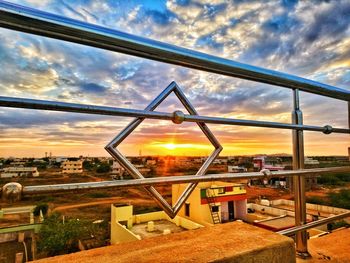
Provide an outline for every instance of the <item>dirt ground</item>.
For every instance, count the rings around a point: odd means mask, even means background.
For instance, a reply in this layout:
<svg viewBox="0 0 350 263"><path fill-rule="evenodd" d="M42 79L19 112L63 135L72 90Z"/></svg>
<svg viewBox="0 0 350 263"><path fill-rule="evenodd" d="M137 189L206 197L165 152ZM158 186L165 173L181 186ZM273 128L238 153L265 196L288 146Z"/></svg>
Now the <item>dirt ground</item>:
<svg viewBox="0 0 350 263"><path fill-rule="evenodd" d="M19 202L12 204L0 199L0 208L4 207L34 205L41 203L47 203L51 211L56 211L61 213L66 216L91 219L106 219L110 217L110 213L109 208L111 203L121 203L132 204L135 208L146 212L158 206L155 203L142 188L129 188L127 189L105 189L93 190L83 193L76 192L25 197ZM110 180L109 174L99 174L88 172L76 175L69 175L61 174L59 169L50 168L41 173L40 177L36 178L30 178L0 179L0 186L10 181L16 181L24 185L62 184L64 183L83 182ZM293 195L288 190L272 188L268 188L255 186L246 186L248 202L253 202L260 197L267 198L271 200L276 199L292 199ZM170 203L171 201L171 186L155 187ZM316 196L325 198L330 189L320 189L307 193L307 196ZM22 218L18 218L18 220L14 219L11 223L22 223Z"/></svg>

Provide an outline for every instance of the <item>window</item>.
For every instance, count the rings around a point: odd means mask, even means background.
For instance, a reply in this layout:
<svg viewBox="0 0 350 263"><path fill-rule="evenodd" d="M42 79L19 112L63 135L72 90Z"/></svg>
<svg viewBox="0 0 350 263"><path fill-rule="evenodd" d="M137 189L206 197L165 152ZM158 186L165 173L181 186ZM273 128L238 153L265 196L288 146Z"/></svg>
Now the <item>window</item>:
<svg viewBox="0 0 350 263"><path fill-rule="evenodd" d="M189 217L190 215L190 204L189 203L185 203L185 216Z"/></svg>
<svg viewBox="0 0 350 263"><path fill-rule="evenodd" d="M225 192L232 192L233 191L233 187L231 186L226 186L225 188Z"/></svg>
<svg viewBox="0 0 350 263"><path fill-rule="evenodd" d="M219 188L218 190L218 194L224 194L225 192L225 188Z"/></svg>
<svg viewBox="0 0 350 263"><path fill-rule="evenodd" d="M219 212L219 206L212 206L211 208L212 212Z"/></svg>

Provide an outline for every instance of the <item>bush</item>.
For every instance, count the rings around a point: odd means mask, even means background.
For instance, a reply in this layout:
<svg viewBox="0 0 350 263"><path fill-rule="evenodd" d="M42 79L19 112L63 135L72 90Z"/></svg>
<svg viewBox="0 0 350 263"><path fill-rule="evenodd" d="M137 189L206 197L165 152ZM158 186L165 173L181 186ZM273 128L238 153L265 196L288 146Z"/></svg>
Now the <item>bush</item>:
<svg viewBox="0 0 350 263"><path fill-rule="evenodd" d="M347 172L344 172L340 173L332 173L323 175L319 178L318 179L318 183L331 186L331 185L336 186L343 186L348 182L350 182L350 174Z"/></svg>
<svg viewBox="0 0 350 263"><path fill-rule="evenodd" d="M330 231L334 230L338 228L345 227L349 227L350 225L346 222L343 220L341 220L341 221L329 223L327 225L327 230Z"/></svg>
<svg viewBox="0 0 350 263"><path fill-rule="evenodd" d="M336 193L329 193L328 195L332 206L338 207L341 208L350 209L350 190L348 189L343 189Z"/></svg>
<svg viewBox="0 0 350 263"><path fill-rule="evenodd" d="M327 202L322 199L322 198L315 196L310 196L312 197L307 197L306 200L307 203L322 205L327 205Z"/></svg>
<svg viewBox="0 0 350 263"><path fill-rule="evenodd" d="M109 164L107 163L102 163L100 164L99 164L96 170L97 173L106 173L110 172L111 168Z"/></svg>
<svg viewBox="0 0 350 263"><path fill-rule="evenodd" d="M34 208L33 212L34 216L39 216L40 214L40 210L41 210L43 215L45 216L47 214L48 210L48 208L49 208L47 203L40 203Z"/></svg>
<svg viewBox="0 0 350 263"><path fill-rule="evenodd" d="M330 206L347 209L350 209L350 189L343 189L338 192L332 192L328 194L328 198L326 199L322 199L318 197L308 197L306 202L310 203L324 205Z"/></svg>
<svg viewBox="0 0 350 263"><path fill-rule="evenodd" d="M104 198L111 197L111 194L106 192L95 192L87 194L88 197L95 198Z"/></svg>
<svg viewBox="0 0 350 263"><path fill-rule="evenodd" d="M83 169L88 171L92 171L94 167L93 163L89 161L85 160L83 163Z"/></svg>
<svg viewBox="0 0 350 263"><path fill-rule="evenodd" d="M49 256L54 256L56 255L70 253L78 251L78 240L84 237L94 235L97 231L98 226L87 221L83 220L73 219L67 220L64 224L61 219L61 215L58 213L54 213L45 219L40 230L39 234L38 247L38 251L44 253Z"/></svg>

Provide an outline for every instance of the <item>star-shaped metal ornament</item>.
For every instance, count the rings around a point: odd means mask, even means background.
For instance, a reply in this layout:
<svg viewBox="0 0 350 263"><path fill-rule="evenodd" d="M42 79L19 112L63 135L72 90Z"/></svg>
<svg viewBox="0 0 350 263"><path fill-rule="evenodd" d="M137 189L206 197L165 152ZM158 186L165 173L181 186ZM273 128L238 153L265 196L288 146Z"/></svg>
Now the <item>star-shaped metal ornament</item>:
<svg viewBox="0 0 350 263"><path fill-rule="evenodd" d="M126 157L117 150L117 146L133 131L142 123L145 118L139 117L141 118L136 118L113 139L105 148L133 178L138 179L144 178L143 176L132 163L128 161ZM153 186L148 186L144 187L149 194L153 197L158 204L166 213L169 217L174 218L185 202L197 185L199 183L190 183L172 207ZM153 111L174 91L175 94L186 109L191 115L198 115L195 109L175 82L173 81L170 85L149 104L144 110ZM204 122L196 123L214 147L214 150L199 169L196 175L205 175L210 165L216 158L223 148ZM180 111L175 111L173 122L180 124L183 120L183 113Z"/></svg>

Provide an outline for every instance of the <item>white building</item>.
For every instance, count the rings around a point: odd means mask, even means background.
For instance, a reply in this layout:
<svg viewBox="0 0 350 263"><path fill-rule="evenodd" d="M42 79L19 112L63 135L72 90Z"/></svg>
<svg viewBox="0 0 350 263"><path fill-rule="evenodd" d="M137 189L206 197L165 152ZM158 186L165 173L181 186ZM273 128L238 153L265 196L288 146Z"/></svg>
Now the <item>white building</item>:
<svg viewBox="0 0 350 263"><path fill-rule="evenodd" d="M24 167L26 165L26 161L21 161L23 160L19 161L14 161L10 163L11 167Z"/></svg>
<svg viewBox="0 0 350 263"><path fill-rule="evenodd" d="M304 163L304 164L313 165L318 165L319 163L319 161L311 158L306 157Z"/></svg>
<svg viewBox="0 0 350 263"><path fill-rule="evenodd" d="M150 159L146 161L146 165L149 166L156 166L157 162L157 161L153 159Z"/></svg>
<svg viewBox="0 0 350 263"><path fill-rule="evenodd" d="M247 168L239 166L236 166L228 165L228 172L230 173L234 173L247 172Z"/></svg>
<svg viewBox="0 0 350 263"><path fill-rule="evenodd" d="M4 168L2 173L1 174L1 178L10 178L22 176L37 177L39 176L39 173L36 167L6 167L8 168Z"/></svg>
<svg viewBox="0 0 350 263"><path fill-rule="evenodd" d="M67 160L63 162L61 166L62 170L62 173L72 174L81 173L83 172L83 161L81 160Z"/></svg>
<svg viewBox="0 0 350 263"><path fill-rule="evenodd" d="M112 179L123 179L123 176L125 169L121 166L119 162L114 160L113 162L111 175L112 177Z"/></svg>

